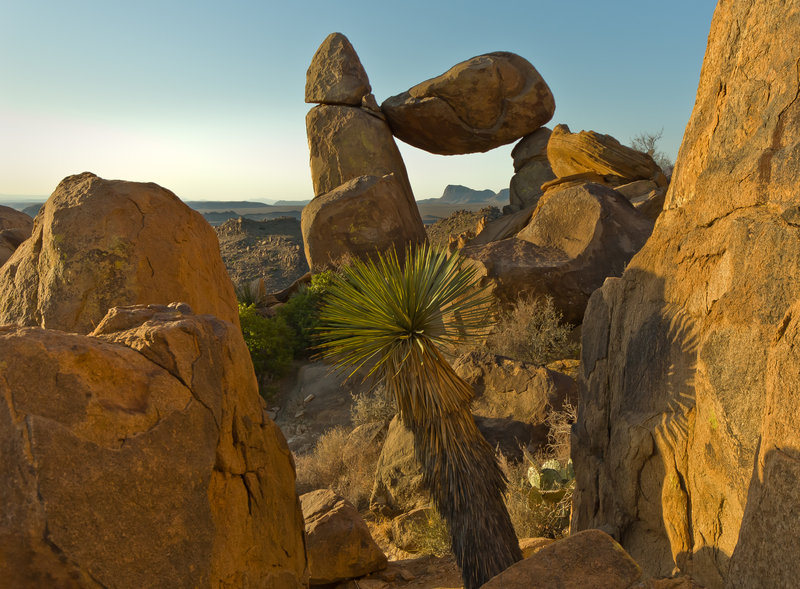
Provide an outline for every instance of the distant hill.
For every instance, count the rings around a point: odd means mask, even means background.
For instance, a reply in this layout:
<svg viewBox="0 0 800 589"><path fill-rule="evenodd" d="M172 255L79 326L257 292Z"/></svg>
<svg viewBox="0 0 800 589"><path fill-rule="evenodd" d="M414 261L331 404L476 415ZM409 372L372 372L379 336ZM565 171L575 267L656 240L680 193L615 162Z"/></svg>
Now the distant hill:
<svg viewBox="0 0 800 589"><path fill-rule="evenodd" d="M252 201L183 201L191 208L200 211L223 211L243 209L268 208L272 206L262 202Z"/></svg>
<svg viewBox="0 0 800 589"><path fill-rule="evenodd" d="M304 206L310 202L310 198L306 200L279 200L274 202L272 206Z"/></svg>
<svg viewBox="0 0 800 589"><path fill-rule="evenodd" d="M444 190L442 196L438 198L418 200L418 203L427 204L448 204L455 205L460 204L502 206L509 203L509 189L506 188L494 193L491 189L477 190L461 185L447 185Z"/></svg>

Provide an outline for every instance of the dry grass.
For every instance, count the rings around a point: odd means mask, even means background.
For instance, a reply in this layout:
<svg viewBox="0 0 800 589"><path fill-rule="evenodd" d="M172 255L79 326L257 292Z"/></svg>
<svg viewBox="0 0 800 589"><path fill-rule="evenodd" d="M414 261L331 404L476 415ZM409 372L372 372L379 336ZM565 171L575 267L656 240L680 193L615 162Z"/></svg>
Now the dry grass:
<svg viewBox="0 0 800 589"><path fill-rule="evenodd" d="M350 501L358 510L367 508L373 484L376 467L381 448L380 444L376 444L359 429L349 433L343 427L336 427L322 435L312 451L308 454L296 457L297 483L297 490L300 494L323 488L330 489Z"/></svg>
<svg viewBox="0 0 800 589"><path fill-rule="evenodd" d="M380 385L371 390L364 392L351 394L352 401L351 410L351 419L354 426L362 425L381 422L389 422L397 412L394 401L388 393L385 386Z"/></svg>
<svg viewBox="0 0 800 589"><path fill-rule="evenodd" d="M570 340L572 326L562 323L562 314L555 307L551 297L535 299L520 299L512 310L501 314L494 330L487 340L487 347L492 353L531 363L542 365L554 360L576 356L577 348Z"/></svg>

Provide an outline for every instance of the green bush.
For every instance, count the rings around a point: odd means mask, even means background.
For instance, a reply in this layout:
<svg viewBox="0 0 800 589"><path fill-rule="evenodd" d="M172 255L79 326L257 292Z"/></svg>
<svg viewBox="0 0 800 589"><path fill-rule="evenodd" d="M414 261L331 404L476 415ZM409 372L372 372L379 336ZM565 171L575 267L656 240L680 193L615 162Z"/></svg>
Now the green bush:
<svg viewBox="0 0 800 589"><path fill-rule="evenodd" d="M267 318L260 315L253 304L248 305L239 303L239 315L241 327L245 342L250 352L256 374L260 376L266 373L276 377L284 376L287 372L292 363L294 342L296 338L294 332L282 317Z"/></svg>

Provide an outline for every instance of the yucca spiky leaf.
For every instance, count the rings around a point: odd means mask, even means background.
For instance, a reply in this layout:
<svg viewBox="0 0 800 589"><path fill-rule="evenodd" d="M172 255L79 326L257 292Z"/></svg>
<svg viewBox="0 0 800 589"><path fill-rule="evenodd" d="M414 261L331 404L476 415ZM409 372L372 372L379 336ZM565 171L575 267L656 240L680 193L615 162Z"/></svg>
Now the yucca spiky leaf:
<svg viewBox="0 0 800 589"><path fill-rule="evenodd" d="M503 499L506 483L492 450L477 428L469 408L473 390L453 371L440 349L471 335L483 333L488 324L489 294L476 286L476 274L457 257L424 246L406 251L403 265L394 252L366 261L356 261L331 283L320 316L323 355L341 367L353 367L353 373L367 364L395 398L401 420L414 436L415 455L423 471L423 485L429 490L435 506L448 524L453 552L461 571L466 589L475 589L522 557Z"/></svg>

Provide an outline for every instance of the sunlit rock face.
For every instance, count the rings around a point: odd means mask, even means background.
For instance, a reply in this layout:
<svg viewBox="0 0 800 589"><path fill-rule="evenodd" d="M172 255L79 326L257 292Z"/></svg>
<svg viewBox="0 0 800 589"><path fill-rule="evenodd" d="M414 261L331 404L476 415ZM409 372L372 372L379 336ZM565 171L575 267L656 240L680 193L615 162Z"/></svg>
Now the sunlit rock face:
<svg viewBox="0 0 800 589"><path fill-rule="evenodd" d="M650 574L667 575L677 568L688 571L707 587L788 586L800 576L795 547L780 530L758 522L785 520L798 510L796 436L786 424L797 416L791 398L797 362L789 346L795 335L795 314L787 315L800 294L800 167L800 102L798 92L800 6L759 0L747 3L721 2L714 15L696 100L664 206L652 236L619 279L610 279L590 299L583 325L583 351L578 422L574 428L573 451L577 480L572 523L573 531L596 527L611 533Z"/></svg>

